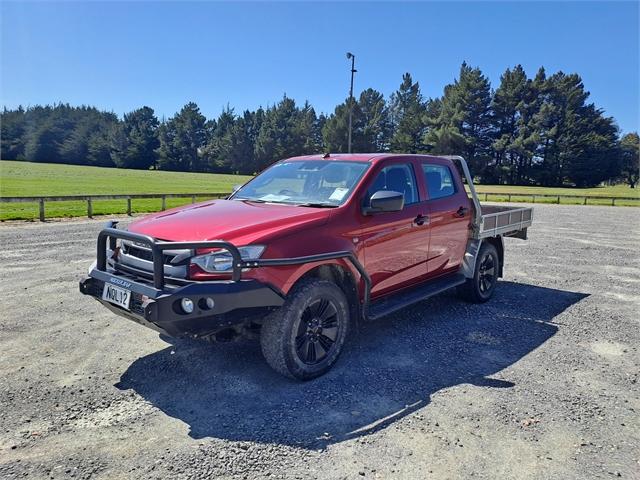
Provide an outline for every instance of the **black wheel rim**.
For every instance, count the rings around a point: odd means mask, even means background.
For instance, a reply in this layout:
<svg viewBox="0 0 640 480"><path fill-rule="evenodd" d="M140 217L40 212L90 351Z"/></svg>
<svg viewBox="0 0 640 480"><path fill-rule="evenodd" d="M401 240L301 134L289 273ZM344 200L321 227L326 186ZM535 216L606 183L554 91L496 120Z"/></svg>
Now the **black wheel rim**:
<svg viewBox="0 0 640 480"><path fill-rule="evenodd" d="M495 280L495 261L492 254L486 254L481 260L479 268L478 282L479 284L478 286L481 293L486 294L490 292L493 287Z"/></svg>
<svg viewBox="0 0 640 480"><path fill-rule="evenodd" d="M334 303L330 299L321 298L311 302L304 311L301 317L298 327L295 342L296 352L300 360L307 365L313 365L322 362L332 351L338 337L339 324L338 311Z"/></svg>

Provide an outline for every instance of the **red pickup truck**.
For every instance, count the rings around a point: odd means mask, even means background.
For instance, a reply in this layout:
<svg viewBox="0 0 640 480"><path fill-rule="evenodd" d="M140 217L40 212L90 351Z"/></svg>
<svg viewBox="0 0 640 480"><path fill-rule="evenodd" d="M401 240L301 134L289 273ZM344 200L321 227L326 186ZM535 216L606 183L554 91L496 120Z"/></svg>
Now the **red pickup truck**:
<svg viewBox="0 0 640 480"><path fill-rule="evenodd" d="M503 236L525 237L532 220L532 208L480 206L466 162L460 157L393 154L329 154L290 158L276 163L222 200L214 200L153 214L132 222L125 231L112 223L98 234L97 260L80 284L80 292L94 297L113 312L170 336L186 336L222 341L248 335L259 335L264 357L275 370L287 376L305 380L324 374L336 361L349 334L359 322L374 320L455 286L468 301L485 302L492 296L498 277L502 276L504 253Z"/></svg>

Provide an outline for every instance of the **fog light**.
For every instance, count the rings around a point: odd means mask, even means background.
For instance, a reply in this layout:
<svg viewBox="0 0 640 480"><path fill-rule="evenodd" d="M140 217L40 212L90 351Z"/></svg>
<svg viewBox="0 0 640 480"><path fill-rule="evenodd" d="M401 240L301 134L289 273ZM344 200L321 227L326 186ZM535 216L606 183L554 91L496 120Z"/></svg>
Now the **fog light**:
<svg viewBox="0 0 640 480"><path fill-rule="evenodd" d="M184 297L181 301L181 306L184 312L187 313L192 313L194 309L194 305L193 301L189 298Z"/></svg>
<svg viewBox="0 0 640 480"><path fill-rule="evenodd" d="M200 309L205 310L210 310L214 308L215 304L214 299L210 297L201 297L198 301L198 305Z"/></svg>

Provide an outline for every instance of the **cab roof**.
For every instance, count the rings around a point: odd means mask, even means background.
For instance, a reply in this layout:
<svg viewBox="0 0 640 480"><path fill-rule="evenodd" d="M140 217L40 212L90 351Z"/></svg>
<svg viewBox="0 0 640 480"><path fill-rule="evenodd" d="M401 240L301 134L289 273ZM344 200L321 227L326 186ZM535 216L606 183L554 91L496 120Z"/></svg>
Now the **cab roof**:
<svg viewBox="0 0 640 480"><path fill-rule="evenodd" d="M394 153L332 153L328 154L318 154L292 157L284 160L289 161L306 161L313 160L338 161L376 162L380 160L391 158L405 158L409 157L432 158L443 158L436 155L410 154Z"/></svg>

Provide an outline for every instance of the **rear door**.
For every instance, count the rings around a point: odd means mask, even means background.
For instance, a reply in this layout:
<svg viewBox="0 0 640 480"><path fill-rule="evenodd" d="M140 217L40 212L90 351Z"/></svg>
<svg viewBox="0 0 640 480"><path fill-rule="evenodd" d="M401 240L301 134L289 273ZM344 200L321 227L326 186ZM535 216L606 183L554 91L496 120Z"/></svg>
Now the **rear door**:
<svg viewBox="0 0 640 480"><path fill-rule="evenodd" d="M421 165L420 172L426 188L428 209L430 218L430 244L427 263L428 277L433 278L457 270L462 262L468 240L471 215L471 205L460 176L455 168L448 160L436 158L429 158L420 161Z"/></svg>
<svg viewBox="0 0 640 480"><path fill-rule="evenodd" d="M418 279L425 279L427 272L426 262L429 242L429 231L427 213L424 202L420 201L417 178L417 164L412 161L402 161L392 160L383 164L366 187L366 192L362 201L363 205L367 204L371 195L380 190L388 190L399 191L405 195L405 204L402 211L381 213L370 215L361 215L360 221L362 227L360 231L359 240L364 249L365 267L372 280L372 296L379 296L412 284Z"/></svg>

